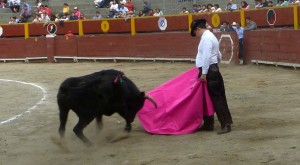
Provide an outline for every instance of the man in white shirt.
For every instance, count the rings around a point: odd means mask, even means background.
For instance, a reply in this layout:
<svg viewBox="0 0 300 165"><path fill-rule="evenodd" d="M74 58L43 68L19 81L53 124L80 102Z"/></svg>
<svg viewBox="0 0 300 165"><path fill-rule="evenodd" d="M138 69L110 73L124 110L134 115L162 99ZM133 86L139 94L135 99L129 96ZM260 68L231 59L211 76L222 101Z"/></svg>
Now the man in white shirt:
<svg viewBox="0 0 300 165"><path fill-rule="evenodd" d="M191 24L191 36L195 37L196 36L201 38L200 42L198 46L198 52L196 58L196 65L199 69L199 77L202 81L207 82L208 91L213 103L213 105L219 121L221 125L221 130L217 133L221 134L231 132L231 124L233 124L232 119L227 103L223 79L221 74L219 71L218 62L221 60L222 56L219 50L219 43L217 39L213 33L208 30L206 26L208 22L204 19L196 19ZM204 116L204 123L199 130L214 131L214 116Z"/></svg>
<svg viewBox="0 0 300 165"><path fill-rule="evenodd" d="M233 3L233 0L229 0L225 8L225 10L230 11L237 10L238 8L237 4Z"/></svg>

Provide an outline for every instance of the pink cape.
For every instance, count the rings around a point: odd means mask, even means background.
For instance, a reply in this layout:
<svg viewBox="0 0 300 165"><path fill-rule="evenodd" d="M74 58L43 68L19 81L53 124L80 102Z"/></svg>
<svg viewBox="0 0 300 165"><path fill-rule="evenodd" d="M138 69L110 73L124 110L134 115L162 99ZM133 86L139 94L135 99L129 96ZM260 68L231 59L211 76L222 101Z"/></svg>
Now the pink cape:
<svg viewBox="0 0 300 165"><path fill-rule="evenodd" d="M138 117L142 126L147 132L155 134L187 134L195 132L199 127L202 123L203 115L213 115L214 113L212 102L209 96L206 83L197 78L199 70L195 67L168 81L156 88L150 91L149 94L151 96L156 100L157 104L157 110L154 106L150 101L146 100L144 106L138 113Z"/></svg>

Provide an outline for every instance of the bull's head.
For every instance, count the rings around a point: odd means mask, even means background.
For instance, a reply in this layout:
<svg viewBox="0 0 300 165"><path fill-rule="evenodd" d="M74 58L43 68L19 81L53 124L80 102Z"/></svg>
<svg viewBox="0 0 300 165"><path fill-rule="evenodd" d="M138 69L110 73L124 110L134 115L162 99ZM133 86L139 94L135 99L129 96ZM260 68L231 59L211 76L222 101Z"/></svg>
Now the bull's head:
<svg viewBox="0 0 300 165"><path fill-rule="evenodd" d="M129 106L130 106L129 111L128 119L131 124L133 122L135 117L137 113L144 105L145 100L147 99L152 102L155 107L156 108L157 108L157 104L155 100L150 96L146 94L143 92L141 92L135 99L130 101Z"/></svg>

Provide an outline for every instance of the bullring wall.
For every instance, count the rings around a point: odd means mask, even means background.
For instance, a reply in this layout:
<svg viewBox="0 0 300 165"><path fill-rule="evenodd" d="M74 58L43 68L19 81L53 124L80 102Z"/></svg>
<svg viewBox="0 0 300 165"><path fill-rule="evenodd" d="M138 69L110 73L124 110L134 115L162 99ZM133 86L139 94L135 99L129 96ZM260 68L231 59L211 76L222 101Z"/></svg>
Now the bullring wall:
<svg viewBox="0 0 300 165"><path fill-rule="evenodd" d="M280 7L272 9L273 13L272 17L268 17L270 9L266 9L242 11L182 15L178 15L159 17L154 17L134 18L126 20L122 19L113 19L74 21L64 22L63 25L57 22L51 23L56 25L56 32L57 36L53 38L46 38L45 35L49 32L49 28L41 23L34 23L10 25L4 24L0 26L3 28L3 34L0 40L0 59L11 59L26 58L45 57L49 62L53 62L57 56L66 57L84 57L88 58L123 57L164 58L183 58L194 59L197 49L199 39L190 37L188 32L191 21L197 18L206 18L215 30L220 26L220 22L224 20L231 22L235 21L240 22L243 26L245 17L249 16L259 25L259 30L245 32L245 62L248 63L252 60L256 60L293 63L300 64L299 57L300 52L299 47L299 32L298 27L299 17L298 6L291 7ZM236 62L238 53L237 49L238 45L236 33L225 33L215 32L221 43L221 51L226 62ZM77 36L68 37L62 36L70 30ZM291 26L295 29L287 28L279 28L283 26ZM165 29L161 30L163 24Z"/></svg>

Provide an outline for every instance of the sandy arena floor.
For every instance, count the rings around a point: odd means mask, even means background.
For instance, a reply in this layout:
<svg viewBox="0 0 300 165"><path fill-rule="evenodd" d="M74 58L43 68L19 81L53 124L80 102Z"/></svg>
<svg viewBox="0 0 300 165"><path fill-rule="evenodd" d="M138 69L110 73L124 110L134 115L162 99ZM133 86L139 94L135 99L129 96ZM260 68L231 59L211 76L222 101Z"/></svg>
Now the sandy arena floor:
<svg viewBox="0 0 300 165"><path fill-rule="evenodd" d="M87 149L72 131L77 119L74 113L70 111L64 143L60 141L58 133L58 110L56 102L56 96L59 85L65 79L72 76L79 76L101 70L113 68L124 71L127 76L132 79L141 90L149 90L194 66L194 63L159 63L145 62L129 63L125 62L117 63L101 62L103 63L80 63L54 64L44 63L40 64L6 63L0 64L0 89L2 93L0 97L0 165L63 165L67 164L76 165L197 165L225 165L229 164L248 165L266 164L271 165L294 165L299 164L300 160L300 71L295 69L260 65L247 65L243 66L223 65L220 68L224 78L228 101L234 122L232 133L221 135L216 133L220 126L216 120L216 130L212 132L197 132L193 134L176 136L150 135L144 132L137 118L133 124L133 129L128 138L113 143L109 142L114 138L126 136L123 130L125 124L123 119L117 115L109 117L104 117L104 129L97 133L94 121L85 129L85 133L90 140L94 142L94 146Z"/></svg>

